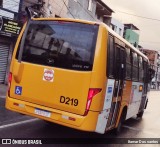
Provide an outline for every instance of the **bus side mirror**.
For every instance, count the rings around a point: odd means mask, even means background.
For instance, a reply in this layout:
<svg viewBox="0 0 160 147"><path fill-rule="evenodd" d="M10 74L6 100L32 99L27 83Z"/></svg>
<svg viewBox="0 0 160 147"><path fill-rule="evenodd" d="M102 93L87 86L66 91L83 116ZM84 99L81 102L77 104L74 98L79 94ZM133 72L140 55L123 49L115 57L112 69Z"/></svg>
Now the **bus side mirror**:
<svg viewBox="0 0 160 147"><path fill-rule="evenodd" d="M154 70L151 68L149 68L149 75L148 80L149 78L148 82L151 82L155 75L155 70Z"/></svg>

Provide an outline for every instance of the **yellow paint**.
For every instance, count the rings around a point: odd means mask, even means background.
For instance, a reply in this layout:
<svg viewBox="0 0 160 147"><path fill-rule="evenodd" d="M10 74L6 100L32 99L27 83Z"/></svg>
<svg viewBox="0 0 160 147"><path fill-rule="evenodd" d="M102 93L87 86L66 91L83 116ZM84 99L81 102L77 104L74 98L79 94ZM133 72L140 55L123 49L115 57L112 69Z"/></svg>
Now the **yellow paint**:
<svg viewBox="0 0 160 147"><path fill-rule="evenodd" d="M83 23L94 25L95 24L99 25L99 29L98 34L95 52L93 70L88 72L61 69L59 68L49 67L28 63L23 62L19 63L15 57L18 48L23 34L26 27L26 23L24 26L18 38L14 51L11 64L10 71L13 75L12 80L10 92L10 96L11 97L7 96L6 101L6 108L10 110L47 120L56 123L73 128L88 131L95 131L98 117L99 113L103 108L106 91L107 79L106 75L107 59L107 51L108 29L104 24L100 23L86 21L80 20L76 20L65 18L59 18L55 19L51 18L39 18L37 19L33 18L34 21L43 21L47 20L68 21ZM120 116L124 106L128 106L130 98L131 88L132 82L128 81L124 90L119 113L116 125L117 127L119 120ZM100 88L103 90L94 97L88 115L84 116L89 88ZM60 103L60 97L62 96L78 99L78 106L67 105ZM44 73L44 69L46 69L54 71L54 77L53 82L47 82L43 80ZM51 117L49 118L37 115L34 112L35 108L37 108L51 112ZM15 86L22 86L22 95L15 95ZM75 119L75 121L68 120L63 118L62 116L67 116ZM17 107L12 103L16 103L26 106L24 107ZM120 97L118 100L121 101Z"/></svg>

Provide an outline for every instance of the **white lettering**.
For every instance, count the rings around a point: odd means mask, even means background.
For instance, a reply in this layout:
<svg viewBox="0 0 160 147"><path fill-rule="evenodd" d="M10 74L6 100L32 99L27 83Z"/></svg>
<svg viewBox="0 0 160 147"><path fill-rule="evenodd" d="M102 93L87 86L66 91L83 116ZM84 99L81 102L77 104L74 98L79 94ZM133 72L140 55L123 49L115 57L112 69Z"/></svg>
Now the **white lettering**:
<svg viewBox="0 0 160 147"><path fill-rule="evenodd" d="M139 142L135 140L134 141L132 140L128 140L128 143L133 144L138 144Z"/></svg>
<svg viewBox="0 0 160 147"><path fill-rule="evenodd" d="M45 73L44 76L47 77L53 77L53 74Z"/></svg>
<svg viewBox="0 0 160 147"><path fill-rule="evenodd" d="M28 140L28 144L42 144L41 140Z"/></svg>
<svg viewBox="0 0 160 147"><path fill-rule="evenodd" d="M147 141L147 143L152 144L158 144L158 141L152 140L151 141Z"/></svg>
<svg viewBox="0 0 160 147"><path fill-rule="evenodd" d="M139 143L142 144L146 144L146 141L140 140L139 139Z"/></svg>

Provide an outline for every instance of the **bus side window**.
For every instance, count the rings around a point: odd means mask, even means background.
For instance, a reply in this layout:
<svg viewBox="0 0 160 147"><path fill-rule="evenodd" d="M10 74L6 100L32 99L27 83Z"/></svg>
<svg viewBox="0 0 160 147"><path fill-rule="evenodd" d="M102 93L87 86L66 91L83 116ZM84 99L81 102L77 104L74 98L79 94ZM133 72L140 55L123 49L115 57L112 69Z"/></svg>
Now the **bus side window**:
<svg viewBox="0 0 160 147"><path fill-rule="evenodd" d="M131 64L131 52L129 48L126 48L126 79L132 80L131 79L131 72L132 74L131 69L132 65Z"/></svg>
<svg viewBox="0 0 160 147"><path fill-rule="evenodd" d="M139 56L139 81L142 82L143 82L143 77L144 73L143 62L142 57Z"/></svg>
<svg viewBox="0 0 160 147"><path fill-rule="evenodd" d="M133 61L132 64L133 64L132 69L132 77L133 81L138 81L138 60L137 53L134 53L133 51L132 56Z"/></svg>
<svg viewBox="0 0 160 147"><path fill-rule="evenodd" d="M113 37L109 35L108 46L108 66L107 64L108 68L107 67L108 71L108 74L107 75L112 78L114 78L114 58L115 54L114 43L114 38Z"/></svg>
<svg viewBox="0 0 160 147"><path fill-rule="evenodd" d="M148 65L146 61L143 61L144 69L144 83L148 83L148 76L149 74L148 69Z"/></svg>

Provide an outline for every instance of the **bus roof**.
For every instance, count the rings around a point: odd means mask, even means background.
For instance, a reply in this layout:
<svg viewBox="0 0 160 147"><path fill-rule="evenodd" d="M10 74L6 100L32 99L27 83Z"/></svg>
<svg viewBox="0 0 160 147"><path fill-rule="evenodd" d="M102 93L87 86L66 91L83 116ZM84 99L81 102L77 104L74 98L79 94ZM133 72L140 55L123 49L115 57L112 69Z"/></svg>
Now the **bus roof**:
<svg viewBox="0 0 160 147"><path fill-rule="evenodd" d="M149 62L148 57L141 52L131 44L126 40L123 38L118 34L114 31L108 26L105 24L105 26L106 26L108 31L114 36L119 39L123 42L133 50L146 59L147 59L148 63Z"/></svg>
<svg viewBox="0 0 160 147"><path fill-rule="evenodd" d="M100 25L101 23L93 21L90 21L78 19L66 18L32 18L32 20L42 21L40 20L44 21L47 20L47 21L51 20L49 21L53 20L58 21L63 21L76 22L88 24L95 25L95 24Z"/></svg>

